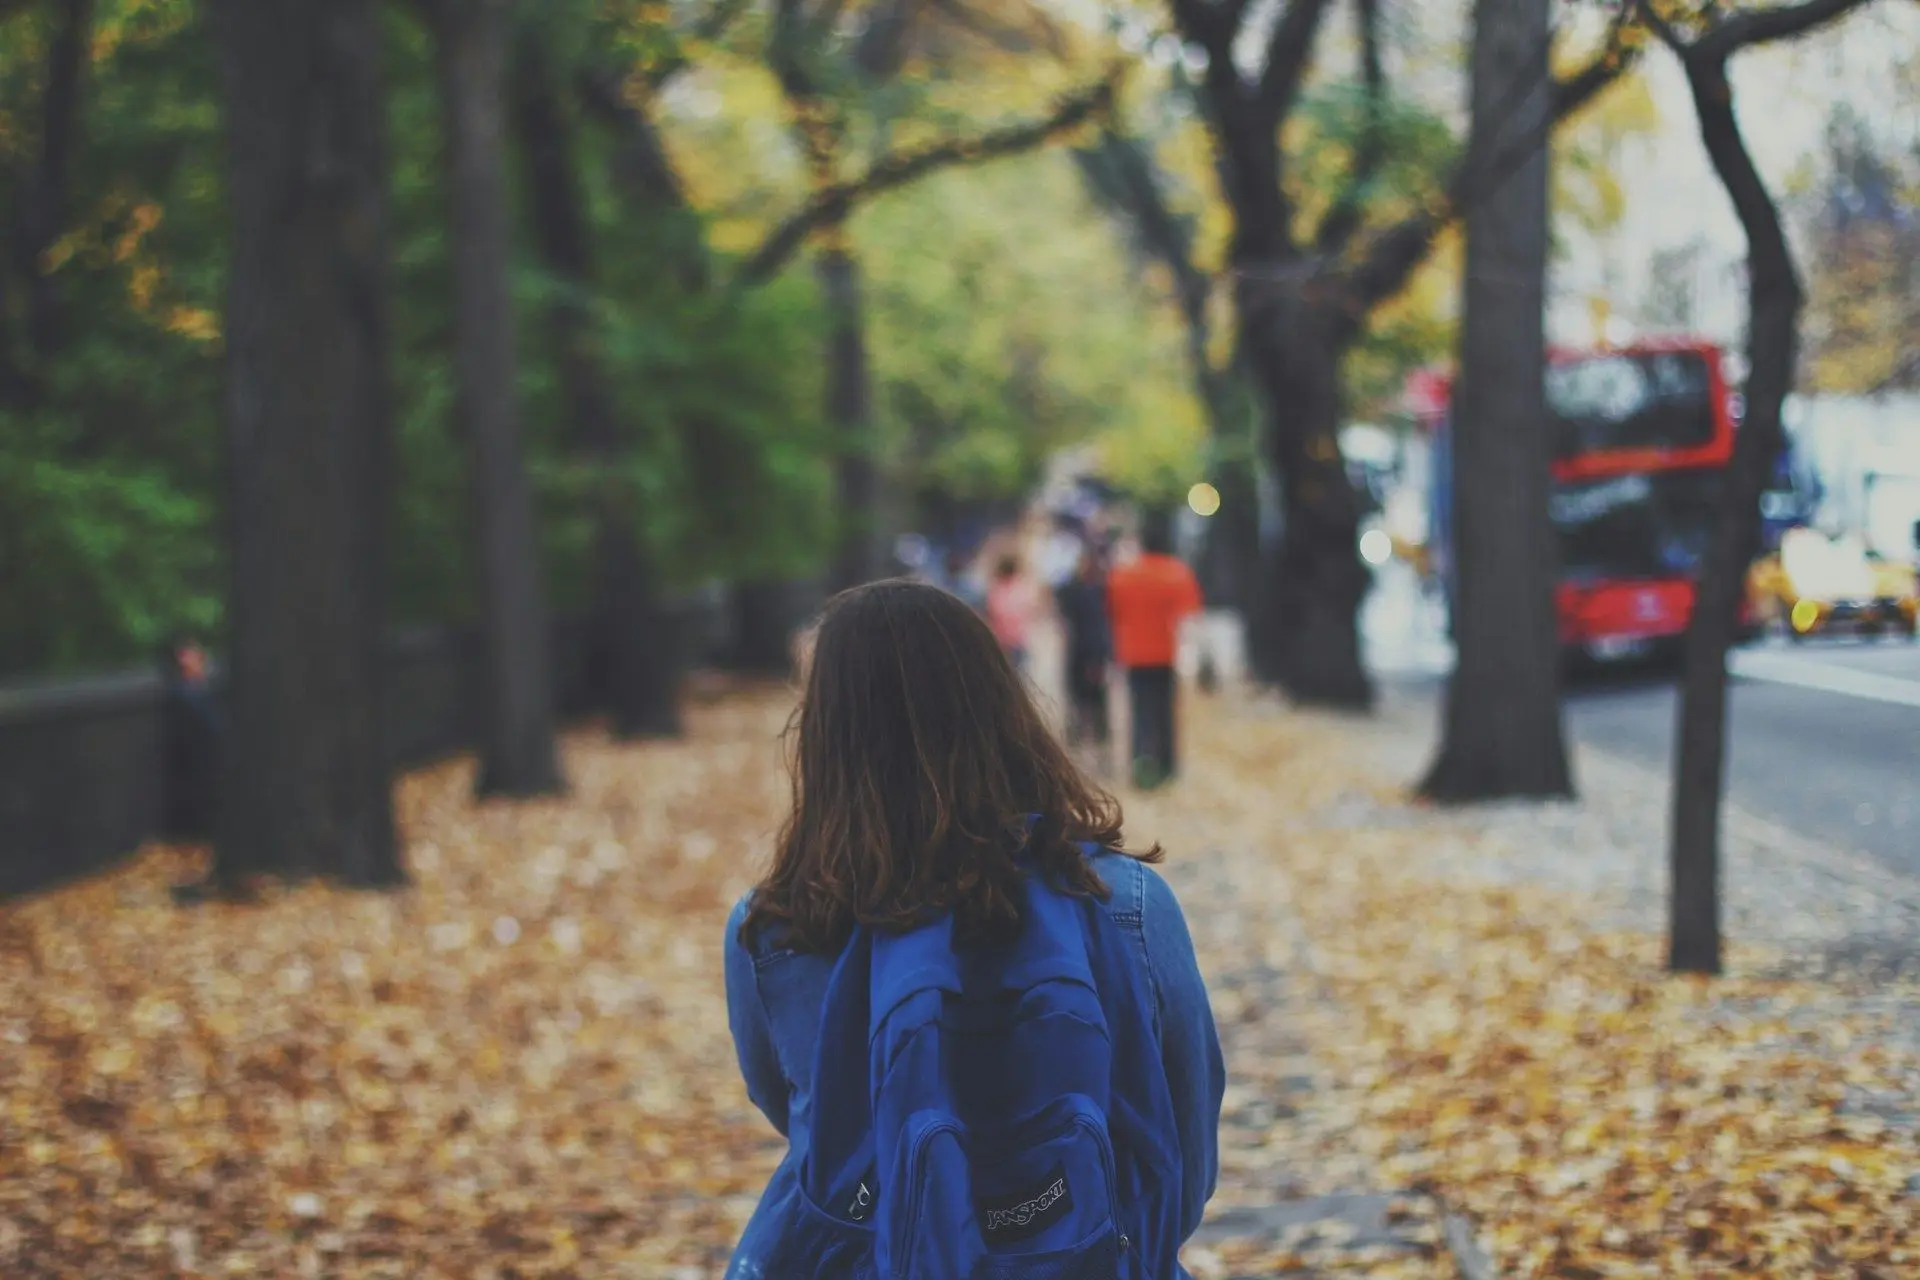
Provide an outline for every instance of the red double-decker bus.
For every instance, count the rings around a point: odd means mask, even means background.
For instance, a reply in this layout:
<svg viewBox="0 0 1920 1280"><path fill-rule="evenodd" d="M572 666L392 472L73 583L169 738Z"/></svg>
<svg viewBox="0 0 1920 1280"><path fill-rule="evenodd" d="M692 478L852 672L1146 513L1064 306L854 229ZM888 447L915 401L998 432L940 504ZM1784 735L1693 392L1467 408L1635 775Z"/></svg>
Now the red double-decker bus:
<svg viewBox="0 0 1920 1280"><path fill-rule="evenodd" d="M1553 349L1545 375L1548 417L1541 427L1553 436L1551 512L1558 543L1557 611L1561 644L1568 654L1610 659L1644 654L1679 640L1690 617L1733 441L1736 410L1717 346L1700 341L1672 339L1597 350ZM1414 391L1423 402L1415 411L1432 435L1429 560L1452 602L1450 378L1426 370Z"/></svg>

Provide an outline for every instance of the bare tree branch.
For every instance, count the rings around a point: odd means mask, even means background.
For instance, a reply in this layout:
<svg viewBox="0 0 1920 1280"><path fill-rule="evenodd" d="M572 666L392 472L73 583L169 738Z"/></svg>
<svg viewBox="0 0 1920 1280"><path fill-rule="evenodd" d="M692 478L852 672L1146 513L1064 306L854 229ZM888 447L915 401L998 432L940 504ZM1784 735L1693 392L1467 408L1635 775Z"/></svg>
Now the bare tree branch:
<svg viewBox="0 0 1920 1280"><path fill-rule="evenodd" d="M1231 426L1236 416L1236 392L1242 370L1216 368L1211 356L1212 327L1209 307L1214 281L1194 260L1195 236L1193 220L1180 215L1167 203L1162 174L1153 161L1150 144L1109 125L1097 145L1075 149L1075 158L1096 198L1116 208L1126 220L1139 255L1166 267L1173 278L1174 291L1185 322L1187 358L1195 387L1209 414L1222 457L1235 446Z"/></svg>
<svg viewBox="0 0 1920 1280"><path fill-rule="evenodd" d="M1193 261L1193 229L1169 207L1144 143L1109 127L1095 146L1079 149L1075 157L1097 192L1123 211L1141 250L1164 265L1174 277L1177 300L1190 326L1204 328L1206 303L1211 291L1211 278Z"/></svg>
<svg viewBox="0 0 1920 1280"><path fill-rule="evenodd" d="M1337 256L1348 245L1362 223L1367 192L1376 179L1385 158L1384 110L1386 93L1379 27L1379 0L1353 0L1360 49L1363 90L1365 94L1364 117L1348 178L1323 218L1315 236L1316 251L1323 256Z"/></svg>
<svg viewBox="0 0 1920 1280"><path fill-rule="evenodd" d="M1528 157L1524 147L1511 147L1503 154L1469 153L1462 158L1439 203L1407 216L1375 237L1358 265L1336 282L1346 308L1356 325L1372 308L1400 291L1416 267L1424 260L1435 237L1488 191L1496 189ZM1574 115L1629 68L1638 54L1623 38L1630 10L1625 5L1604 47L1575 74L1556 79L1550 90L1551 120L1557 125Z"/></svg>
<svg viewBox="0 0 1920 1280"><path fill-rule="evenodd" d="M1860 9L1872 0L1813 0L1772 8L1747 10L1712 21L1690 41L1657 12L1650 0L1634 0L1639 14L1678 57L1685 68L1709 157L1748 235L1750 256L1758 263L1762 259L1797 290L1797 276L1775 204L1754 164L1735 116L1726 66L1734 53L1756 45L1797 36Z"/></svg>
<svg viewBox="0 0 1920 1280"><path fill-rule="evenodd" d="M1247 0L1170 0L1176 26L1189 42L1199 46L1208 53L1210 59L1224 63L1231 70L1231 49L1241 30L1249 4Z"/></svg>
<svg viewBox="0 0 1920 1280"><path fill-rule="evenodd" d="M1794 291L1797 307L1799 284L1776 205L1750 155L1735 114L1727 70L1730 52L1748 46L1719 38L1733 18L1713 23L1692 41L1685 40L1672 24L1653 11L1651 0L1637 0L1638 7L1660 38L1682 59L1701 128L1702 141L1747 235L1756 279L1762 264ZM1809 0L1791 11L1803 14L1818 7L1841 12L1860 6L1866 0L1842 0L1839 6L1827 0ZM1838 12L1807 20L1800 31L1837 16Z"/></svg>
<svg viewBox="0 0 1920 1280"><path fill-rule="evenodd" d="M1655 7L1640 0L1633 0L1632 6L1666 46L1684 60L1690 48L1686 39Z"/></svg>
<svg viewBox="0 0 1920 1280"><path fill-rule="evenodd" d="M1742 49L1756 45L1795 37L1845 16L1867 4L1871 0L1801 0L1800 3L1764 8L1745 9L1717 21L1698 38L1702 56L1725 58Z"/></svg>
<svg viewBox="0 0 1920 1280"><path fill-rule="evenodd" d="M1258 94L1261 104L1278 119L1284 119L1297 95L1310 59L1320 26L1331 0L1289 0L1286 9L1277 21L1270 38Z"/></svg>
<svg viewBox="0 0 1920 1280"><path fill-rule="evenodd" d="M735 288L761 284L779 271L815 229L843 220L857 203L908 184L943 168L975 164L1028 151L1090 119L1111 105L1119 76L1117 67L1100 81L1065 98L1045 117L991 130L971 138L954 138L924 147L891 152L874 162L857 178L831 182L816 190L806 203L776 226L747 259L735 276Z"/></svg>
<svg viewBox="0 0 1920 1280"><path fill-rule="evenodd" d="M804 0L776 0L765 56L793 112L793 127L805 152L809 170L817 185L827 184L835 166L835 156L844 130L837 104L830 99L809 60L819 47L818 36L827 17L817 14L810 22L804 10ZM829 0L828 10L837 14L839 0Z"/></svg>
<svg viewBox="0 0 1920 1280"><path fill-rule="evenodd" d="M1234 63L1232 49L1244 18L1245 0L1229 0L1225 3L1211 4L1206 0L1170 0L1176 29L1186 43L1196 46L1206 54L1206 63L1202 76L1204 87L1200 100L1204 110L1213 116L1222 134L1230 131L1230 116L1246 104L1249 87Z"/></svg>

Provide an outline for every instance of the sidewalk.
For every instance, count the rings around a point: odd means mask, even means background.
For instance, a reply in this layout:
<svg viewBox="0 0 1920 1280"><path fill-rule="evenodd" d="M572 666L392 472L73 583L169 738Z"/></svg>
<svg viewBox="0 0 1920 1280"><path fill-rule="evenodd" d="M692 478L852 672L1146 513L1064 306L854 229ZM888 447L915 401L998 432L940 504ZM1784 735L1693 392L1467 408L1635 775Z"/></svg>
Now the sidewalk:
<svg viewBox="0 0 1920 1280"><path fill-rule="evenodd" d="M0 933L0 1274L716 1278L782 1143L743 1095L726 1029L719 936L727 907L763 868L786 795L778 743L788 695L770 688L691 708L687 741L626 746L581 733L567 741L568 798L519 806L470 804L470 762L417 774L400 791L414 889L378 898L303 885L253 908L173 909L166 893L192 860L160 848L118 873L5 909ZM1187 774L1165 792L1125 796L1133 839L1164 842L1212 989L1229 1065L1221 1183L1209 1223L1187 1255L1198 1280L1295 1275L1394 1277L1920 1274L1920 1157L1914 989L1833 969L1790 981L1795 952L1738 943L1732 978L1711 985L1663 977L1649 892L1646 803L1583 760L1584 806L1437 815L1397 799L1421 754L1422 710L1395 706L1372 722L1304 715L1231 691L1189 701ZM1738 905L1753 874L1846 874L1736 823L1728 871ZM1901 887L1848 881L1841 924L1895 927ZM1757 898L1736 912L1736 937L1759 938L1766 914Z"/></svg>
<svg viewBox="0 0 1920 1280"><path fill-rule="evenodd" d="M1192 765L1179 788L1129 805L1134 828L1167 840L1176 858L1167 870L1189 908L1230 1048L1229 1160L1211 1235L1264 1233L1195 1250L1195 1274L1538 1275L1855 1274L1920 1275L1920 989L1853 962L1885 937L1913 937L1918 886L1735 814L1727 846L1731 976L1710 985L1661 973L1663 782L1604 757L1581 755L1582 803L1450 813L1411 806L1400 795L1431 749L1433 707L1393 701L1371 721L1291 713L1272 702L1226 697L1192 708Z"/></svg>
<svg viewBox="0 0 1920 1280"><path fill-rule="evenodd" d="M1870 859L1813 843L1737 809L1728 813L1723 854L1731 976L1712 985L1664 976L1666 777L1595 750L1578 755L1579 802L1441 811L1408 803L1405 790L1432 756L1439 712L1431 699L1389 693L1379 713L1365 720L1297 713L1231 685L1214 700L1187 694L1189 767L1171 792L1129 799L1130 829L1168 843L1167 874L1186 904L1215 998L1233 1082L1223 1123L1223 1186L1190 1262L1199 1278L1330 1272L1383 1276L1579 1275L1812 1274L1853 1260L1920 1275L1901 1233L1920 1233L1920 885ZM1232 625L1209 618L1202 629L1231 680L1240 673Z"/></svg>

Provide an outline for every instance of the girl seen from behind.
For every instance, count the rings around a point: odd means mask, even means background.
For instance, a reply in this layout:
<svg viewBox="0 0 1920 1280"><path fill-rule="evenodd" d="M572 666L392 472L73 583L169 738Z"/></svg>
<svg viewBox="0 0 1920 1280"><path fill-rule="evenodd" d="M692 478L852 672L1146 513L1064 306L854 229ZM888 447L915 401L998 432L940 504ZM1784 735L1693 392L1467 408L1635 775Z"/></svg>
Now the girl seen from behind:
<svg viewBox="0 0 1920 1280"><path fill-rule="evenodd" d="M1119 804L1081 775L1048 729L993 630L961 601L933 586L895 580L850 591L829 604L816 635L793 735L794 804L766 879L735 907L727 928L726 982L733 1037L749 1096L790 1144L736 1250L728 1280L827 1280L838 1277L1168 1279L1214 1188L1223 1072L1219 1043L1187 927L1172 892L1150 866L1161 851L1124 852Z"/></svg>

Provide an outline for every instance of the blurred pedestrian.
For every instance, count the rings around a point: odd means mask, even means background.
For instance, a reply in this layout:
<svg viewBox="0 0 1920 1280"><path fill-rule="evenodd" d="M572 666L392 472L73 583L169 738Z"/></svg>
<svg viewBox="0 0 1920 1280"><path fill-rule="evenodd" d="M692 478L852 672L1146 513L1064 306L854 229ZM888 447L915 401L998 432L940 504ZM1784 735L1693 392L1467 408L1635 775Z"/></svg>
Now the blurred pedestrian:
<svg viewBox="0 0 1920 1280"><path fill-rule="evenodd" d="M207 654L196 640L185 636L169 644L163 653L162 768L163 828L169 839L198 842L212 839L217 788L221 725L211 681L211 665Z"/></svg>
<svg viewBox="0 0 1920 1280"><path fill-rule="evenodd" d="M1142 554L1133 562L1116 568L1109 577L1108 598L1117 661L1125 668L1131 708L1131 756L1136 786L1153 787L1172 778L1177 771L1176 684L1175 665L1181 624L1201 608L1201 589L1189 566L1173 555L1171 521L1156 512L1144 522L1141 535Z"/></svg>
<svg viewBox="0 0 1920 1280"><path fill-rule="evenodd" d="M1108 673L1112 658L1112 638L1108 612L1106 567L1098 551L1090 544L1083 546L1074 574L1056 589L1055 598L1065 634L1065 667L1068 702L1067 739L1070 747L1092 749L1100 772L1107 770L1110 735Z"/></svg>
<svg viewBox="0 0 1920 1280"><path fill-rule="evenodd" d="M1042 548L1042 574L1047 588L1056 590L1070 580L1076 572L1087 539L1079 521L1069 516L1062 515L1055 518L1053 528Z"/></svg>
<svg viewBox="0 0 1920 1280"><path fill-rule="evenodd" d="M986 615L993 632L1017 668L1024 673L1027 668L1032 628L1039 610L1038 592L1033 582L1027 577L1017 556L1008 554L1001 557L996 566L994 580L987 593Z"/></svg>
<svg viewBox="0 0 1920 1280"><path fill-rule="evenodd" d="M987 605L986 596L972 572L970 558L957 547L948 552L945 562L945 589L960 598L976 611L984 614Z"/></svg>

